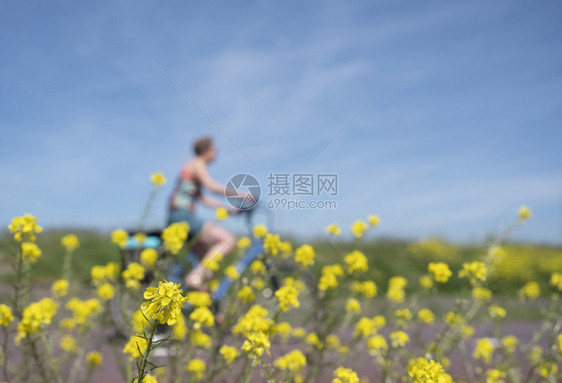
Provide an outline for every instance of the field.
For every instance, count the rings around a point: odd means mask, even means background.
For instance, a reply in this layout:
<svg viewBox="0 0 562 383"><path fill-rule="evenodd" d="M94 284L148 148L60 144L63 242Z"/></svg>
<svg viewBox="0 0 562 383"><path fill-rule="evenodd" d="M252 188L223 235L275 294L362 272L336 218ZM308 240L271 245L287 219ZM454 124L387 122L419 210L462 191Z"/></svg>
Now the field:
<svg viewBox="0 0 562 383"><path fill-rule="evenodd" d="M124 250L129 234L119 230L107 234L93 231L41 230L31 216L18 218L0 238L1 280L2 378L8 382L140 381L293 382L331 381L338 383L411 381L416 382L556 382L560 377L562 346L559 293L562 288L562 248L496 240L485 244L454 244L433 237L415 242L387 238L369 239L380 221L373 215L352 225L355 241L339 240L339 226L327 227L327 237L300 244L268 232L264 226L255 226L252 237L241 238L231 255L205 261L210 291L215 292L221 280L233 285L219 309L213 305L207 292L185 291L167 280L169 264L184 258L190 244L185 242L189 228L182 224L173 224L162 233L163 247L158 250ZM256 245L263 252L246 270L237 269L238 261ZM513 227L530 218L521 212ZM226 219L228 214L217 210L217 220ZM122 267L122 254L131 257Z"/></svg>

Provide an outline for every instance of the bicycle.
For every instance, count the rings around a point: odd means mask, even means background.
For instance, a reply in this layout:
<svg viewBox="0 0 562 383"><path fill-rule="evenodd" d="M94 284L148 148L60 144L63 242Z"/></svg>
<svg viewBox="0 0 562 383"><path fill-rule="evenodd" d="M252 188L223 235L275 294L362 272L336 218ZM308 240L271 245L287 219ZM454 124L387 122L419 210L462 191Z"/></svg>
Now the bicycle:
<svg viewBox="0 0 562 383"><path fill-rule="evenodd" d="M265 285L256 295L256 303L271 309L275 303L275 293L283 284L284 278L293 278L304 282L299 296L300 306L286 313L279 314L278 321L290 321L293 326L303 326L309 323L314 323L319 304L317 282L313 275L308 271L304 270L294 261L280 257L273 257L264 250L263 241L255 238L253 243L241 257L234 262L234 266L240 276L239 281L243 284L249 284L248 267L257 259L261 259L265 265L267 271ZM159 231L153 231L145 234L147 239L141 244L130 234L127 244L121 253L122 270L130 263L138 260L140 252L147 247L157 250L160 255L165 255ZM130 336L130 327L126 313L131 311L123 308L128 304L119 300L125 295L119 293L110 303L110 315L118 333L122 336ZM234 299L233 285L238 284L225 275L220 281L216 290L210 293L213 303L214 312L218 313L225 302ZM188 265L176 266L174 282L180 282L189 270L189 266L194 267L199 263L199 259L191 251L187 257ZM239 214L245 218L249 237L252 238L252 231L255 214L259 211L264 211L263 207L255 207L248 210L241 210ZM154 273L149 273L142 282L146 286L154 280ZM187 303L183 308L184 315L188 316L193 308ZM272 227L270 215L268 225ZM178 279L178 269L182 269ZM123 285L122 278L119 283Z"/></svg>

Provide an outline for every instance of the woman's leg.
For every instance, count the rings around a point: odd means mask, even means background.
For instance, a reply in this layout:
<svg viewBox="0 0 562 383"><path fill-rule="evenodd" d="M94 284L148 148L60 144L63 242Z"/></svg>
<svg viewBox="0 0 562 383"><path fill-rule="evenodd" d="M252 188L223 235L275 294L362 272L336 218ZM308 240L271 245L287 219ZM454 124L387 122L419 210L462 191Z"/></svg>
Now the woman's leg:
<svg viewBox="0 0 562 383"><path fill-rule="evenodd" d="M194 248L198 249L205 248L206 250L203 255L202 260L208 259L211 260L214 258L216 253L220 253L224 256L228 255L233 249L236 243L236 239L234 235L225 229L211 222L207 222L203 226L199 234ZM198 266L191 270L186 277L185 282L186 286L199 289L203 284L205 277L205 271L201 262Z"/></svg>

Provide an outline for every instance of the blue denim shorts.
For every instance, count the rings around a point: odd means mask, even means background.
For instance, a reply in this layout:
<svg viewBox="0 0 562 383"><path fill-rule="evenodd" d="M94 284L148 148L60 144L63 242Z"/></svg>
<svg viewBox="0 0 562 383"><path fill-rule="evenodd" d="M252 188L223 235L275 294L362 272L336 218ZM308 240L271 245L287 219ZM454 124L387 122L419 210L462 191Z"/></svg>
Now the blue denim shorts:
<svg viewBox="0 0 562 383"><path fill-rule="evenodd" d="M186 209L175 209L169 211L168 220L168 226L172 223L181 222L187 222L190 228L188 235L188 239L195 237L201 230L204 224L203 219L194 212Z"/></svg>

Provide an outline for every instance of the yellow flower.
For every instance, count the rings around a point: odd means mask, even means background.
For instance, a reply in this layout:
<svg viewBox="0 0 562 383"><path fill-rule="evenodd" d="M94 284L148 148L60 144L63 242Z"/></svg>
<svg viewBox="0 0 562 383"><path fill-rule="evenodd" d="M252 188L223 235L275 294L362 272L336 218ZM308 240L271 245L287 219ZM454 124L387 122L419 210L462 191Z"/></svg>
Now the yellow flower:
<svg viewBox="0 0 562 383"><path fill-rule="evenodd" d="M43 230L41 226L37 225L37 218L30 214L26 214L22 217L14 217L11 223L8 227L9 231L14 234L14 238L17 242L21 242L24 240L31 242L35 242L36 238L35 234L39 233Z"/></svg>
<svg viewBox="0 0 562 383"><path fill-rule="evenodd" d="M252 359L260 359L265 351L269 356L269 350L271 345L269 339L265 333L261 332L252 332L246 335L246 339L242 346L242 350L248 353Z"/></svg>
<svg viewBox="0 0 562 383"><path fill-rule="evenodd" d="M332 383L359 383L359 379L357 375L353 370L346 368L340 366L335 370L333 375L334 379L333 378Z"/></svg>
<svg viewBox="0 0 562 383"><path fill-rule="evenodd" d="M114 288L112 284L108 283L104 283L98 287L97 290L97 294L100 299L104 301L106 301L111 300L114 296Z"/></svg>
<svg viewBox="0 0 562 383"><path fill-rule="evenodd" d="M270 254L275 256L278 255L280 248L281 243L279 235L275 235L268 233L265 236L264 242L263 246L266 253L266 254Z"/></svg>
<svg viewBox="0 0 562 383"><path fill-rule="evenodd" d="M492 296L492 292L488 289L484 287L478 286L477 286L473 288L472 293L473 298L474 298L481 301L486 301L490 300Z"/></svg>
<svg viewBox="0 0 562 383"><path fill-rule="evenodd" d="M369 223L372 227L378 226L380 223L380 219L378 215L369 215L367 219Z"/></svg>
<svg viewBox="0 0 562 383"><path fill-rule="evenodd" d="M268 272L267 271L265 264L262 261L258 260L256 260L251 263L250 268L252 272L253 273L259 275L264 275Z"/></svg>
<svg viewBox="0 0 562 383"><path fill-rule="evenodd" d="M273 334L278 335L284 340L287 340L292 331L292 329L291 325L287 322L280 322L274 326L272 330Z"/></svg>
<svg viewBox="0 0 562 383"><path fill-rule="evenodd" d="M353 291L359 293L363 295L367 298L371 298L377 295L377 288L375 283L369 280L361 282L357 281L353 281L351 285L352 292Z"/></svg>
<svg viewBox="0 0 562 383"><path fill-rule="evenodd" d="M359 220L355 222L351 225L351 230L355 238L361 238L366 230L368 229L368 224L363 221Z"/></svg>
<svg viewBox="0 0 562 383"><path fill-rule="evenodd" d="M279 248L280 252L286 255L290 254L292 251L292 244L288 241L282 241L281 243L280 241Z"/></svg>
<svg viewBox="0 0 562 383"><path fill-rule="evenodd" d="M433 276L433 279L437 282L442 283L446 283L449 279L452 273L447 264L443 262L433 262L428 264L428 269L429 273Z"/></svg>
<svg viewBox="0 0 562 383"><path fill-rule="evenodd" d="M148 287L144 293L144 297L147 301L141 305L141 309L146 317L152 319L159 321L162 324L174 325L180 316L182 315L181 310L186 299L181 293L180 285L172 282L160 281L158 283L158 287Z"/></svg>
<svg viewBox="0 0 562 383"><path fill-rule="evenodd" d="M158 188L162 186L166 183L166 179L162 172L156 172L152 174L151 173L150 180L153 185L153 187Z"/></svg>
<svg viewBox="0 0 562 383"><path fill-rule="evenodd" d="M550 281L551 286L552 286L559 290L560 291L562 291L562 273L552 273Z"/></svg>
<svg viewBox="0 0 562 383"><path fill-rule="evenodd" d="M322 272L321 276L319 280L319 286L318 284L319 289L323 291L328 289L337 287L339 283L336 277L341 277L343 274L343 268L338 264L333 265L329 265L322 268Z"/></svg>
<svg viewBox="0 0 562 383"><path fill-rule="evenodd" d="M7 327L10 325L10 324L14 319L12 311L10 307L5 304L0 304L0 326Z"/></svg>
<svg viewBox="0 0 562 383"><path fill-rule="evenodd" d="M191 359L186 368L187 371L192 373L197 379L201 379L206 369L206 364L203 360L199 359Z"/></svg>
<svg viewBox="0 0 562 383"><path fill-rule="evenodd" d="M367 337L376 333L377 329L375 325L374 320L366 317L361 317L358 321L355 326L355 329L353 335L357 337L361 336L362 337Z"/></svg>
<svg viewBox="0 0 562 383"><path fill-rule="evenodd" d="M147 238L147 235L143 233L139 232L134 234L133 237L138 243L138 244L142 246L145 242Z"/></svg>
<svg viewBox="0 0 562 383"><path fill-rule="evenodd" d="M420 286L425 289L430 289L434 286L432 278L428 275L423 275L425 276L420 277L419 282Z"/></svg>
<svg viewBox="0 0 562 383"><path fill-rule="evenodd" d="M459 273L459 278L468 278L471 284L475 285L486 280L487 276L487 269L485 263L478 261L467 263L463 263L463 269Z"/></svg>
<svg viewBox="0 0 562 383"><path fill-rule="evenodd" d="M326 231L330 234L337 236L341 234L341 230L339 226L337 224L333 223L326 227Z"/></svg>
<svg viewBox="0 0 562 383"><path fill-rule="evenodd" d="M267 228L263 225L257 225L253 227L253 233L254 237L258 238L262 238L266 236L267 232Z"/></svg>
<svg viewBox="0 0 562 383"><path fill-rule="evenodd" d="M66 248L66 250L70 252L76 250L79 246L79 241L77 236L73 234L69 234L64 236L61 240L61 242L62 246Z"/></svg>
<svg viewBox="0 0 562 383"><path fill-rule="evenodd" d="M117 244L120 248L124 248L126 246L128 238L128 233L121 229L117 229L119 230L114 230L111 234L111 238L113 243Z"/></svg>
<svg viewBox="0 0 562 383"><path fill-rule="evenodd" d="M279 300L279 306L282 311L286 311L290 310L291 306L297 308L301 305L298 300L299 291L294 286L290 285L286 285L278 289L275 293L276 298Z"/></svg>
<svg viewBox="0 0 562 383"><path fill-rule="evenodd" d="M318 336L316 333L309 333L306 337L304 342L318 349L320 349L324 346L323 345Z"/></svg>
<svg viewBox="0 0 562 383"><path fill-rule="evenodd" d="M306 332L303 328L299 327L293 329L292 334L295 337L301 339L299 338L303 338L306 336Z"/></svg>
<svg viewBox="0 0 562 383"><path fill-rule="evenodd" d="M194 331L190 332L190 341L194 347L201 347L206 349L210 348L210 347L212 343L211 337L205 333L199 330Z"/></svg>
<svg viewBox="0 0 562 383"><path fill-rule="evenodd" d="M67 352L70 353L75 353L78 351L78 347L76 341L76 340L73 336L69 335L66 335L61 338L59 345L62 350Z"/></svg>
<svg viewBox="0 0 562 383"><path fill-rule="evenodd" d="M513 353L515 352L517 347L518 341L517 337L516 337L512 335L504 336L501 340L502 345L507 352L509 353Z"/></svg>
<svg viewBox="0 0 562 383"><path fill-rule="evenodd" d="M235 266L228 266L225 270L225 274L229 279L233 281L238 279L240 275L238 271Z"/></svg>
<svg viewBox="0 0 562 383"><path fill-rule="evenodd" d="M295 261L305 268L314 264L315 256L316 255L313 247L306 244L296 249L295 254Z"/></svg>
<svg viewBox="0 0 562 383"><path fill-rule="evenodd" d="M186 294L186 301L191 305L197 307L204 307L209 306L213 303L209 294L205 292L195 291L191 291Z"/></svg>
<svg viewBox="0 0 562 383"><path fill-rule="evenodd" d="M306 358L303 353L299 350L294 350L280 357L274 361L274 365L282 370L287 370L296 373L300 372L306 365Z"/></svg>
<svg viewBox="0 0 562 383"><path fill-rule="evenodd" d="M158 383L157 378L149 374L143 377L142 383ZM138 383L138 379L134 379L133 383Z"/></svg>
<svg viewBox="0 0 562 383"><path fill-rule="evenodd" d="M531 211L528 207L523 205L522 207L521 205L518 211L518 216L520 221L524 221L531 218Z"/></svg>
<svg viewBox="0 0 562 383"><path fill-rule="evenodd" d="M506 310L503 308L499 306L495 305L491 305L488 309L489 316L493 319L502 319L506 317Z"/></svg>
<svg viewBox="0 0 562 383"><path fill-rule="evenodd" d="M94 369L98 367L102 362L103 358L103 356L100 352L96 351L92 351L87 354L86 355L86 362L88 366L90 369Z"/></svg>
<svg viewBox="0 0 562 383"><path fill-rule="evenodd" d="M243 236L242 238L241 236L237 243L238 248L243 250L244 249L248 248L251 244L251 240L247 236Z"/></svg>
<svg viewBox="0 0 562 383"><path fill-rule="evenodd" d="M352 298L348 298L350 299L347 299L345 307L346 311L352 314L359 314L361 311L361 306L360 302L356 299Z"/></svg>
<svg viewBox="0 0 562 383"><path fill-rule="evenodd" d="M93 266L91 270L91 275L92 281L94 285L98 285L105 282L112 281L116 280L120 273L120 267L117 263L113 262L109 262L106 266L97 265Z"/></svg>
<svg viewBox="0 0 562 383"><path fill-rule="evenodd" d="M21 253L24 260L33 263L42 255L42 251L41 250L35 243L31 242L23 242L21 245Z"/></svg>
<svg viewBox="0 0 562 383"><path fill-rule="evenodd" d="M77 298L72 298L66 303L65 308L73 312L73 316L72 320L75 325L84 325L89 324L89 320L96 314L102 312L102 307L100 303L97 299L90 299L83 301Z"/></svg>
<svg viewBox="0 0 562 383"><path fill-rule="evenodd" d="M389 281L389 285L387 295L390 299L398 303L403 303L405 299L405 292L404 290L408 283L406 279L400 276L395 276L397 277L392 277Z"/></svg>
<svg viewBox="0 0 562 383"><path fill-rule="evenodd" d="M558 366L553 362L547 362L545 361L538 366L537 369L538 374L544 378L555 377L558 371Z"/></svg>
<svg viewBox="0 0 562 383"><path fill-rule="evenodd" d="M206 269L210 271L218 271L220 267L220 262L223 260L224 256L219 252L215 252L211 257L205 258L201 261L202 266Z"/></svg>
<svg viewBox="0 0 562 383"><path fill-rule="evenodd" d="M430 310L426 308L423 308L418 311L417 316L420 321L429 324L433 323L435 319L435 314Z"/></svg>
<svg viewBox="0 0 562 383"><path fill-rule="evenodd" d="M445 316L445 322L451 325L464 325L466 321L464 317L460 314L450 311L452 312L448 312Z"/></svg>
<svg viewBox="0 0 562 383"><path fill-rule="evenodd" d="M410 360L408 366L408 373L411 378L413 383L425 383L429 382L444 383L452 383L453 381L451 376L445 372L442 365L434 360L429 360L422 357Z"/></svg>
<svg viewBox="0 0 562 383"><path fill-rule="evenodd" d="M135 262L131 262L127 267L127 269L122 272L122 276L125 281L127 287L136 290L140 287L140 281L144 280L145 274L145 270L143 266Z"/></svg>
<svg viewBox="0 0 562 383"><path fill-rule="evenodd" d="M18 334L15 342L18 343L21 339L26 337L39 331L41 327L45 326L50 324L57 311L58 306L51 298L44 298L41 300L31 304L24 308L22 318L17 327Z"/></svg>
<svg viewBox="0 0 562 383"><path fill-rule="evenodd" d="M184 340L188 332L188 328L187 327L186 322L183 316L180 316L177 321L173 326L172 331L172 338L179 341Z"/></svg>
<svg viewBox="0 0 562 383"><path fill-rule="evenodd" d="M412 319L412 315L409 309L405 308L407 309L399 309L395 311L395 315L398 320L408 321Z"/></svg>
<svg viewBox="0 0 562 383"><path fill-rule="evenodd" d="M531 350L528 356L529 356L529 359L532 364L538 364L540 360L542 357L543 351L541 347L539 346L534 346Z"/></svg>
<svg viewBox="0 0 562 383"><path fill-rule="evenodd" d="M379 329L383 328L386 324L386 320L384 316L382 315L376 315L376 316L372 318L373 323L375 328L378 329Z"/></svg>
<svg viewBox="0 0 562 383"><path fill-rule="evenodd" d="M348 265L348 273L352 273L357 271L364 272L368 270L368 261L366 256L361 252L357 250L347 254L344 259L346 264Z"/></svg>
<svg viewBox="0 0 562 383"><path fill-rule="evenodd" d="M148 248L141 251L140 258L141 264L145 267L150 269L151 268L155 265L157 260L158 260L158 252L154 249Z"/></svg>
<svg viewBox="0 0 562 383"><path fill-rule="evenodd" d="M174 255L178 253L182 248L187 238L190 227L187 222L177 222L169 225L162 233L161 237L164 243L164 248L172 254Z"/></svg>
<svg viewBox="0 0 562 383"><path fill-rule="evenodd" d="M244 286L238 291L237 295L240 300L244 303L250 303L254 301L255 300L255 296L251 287L248 286Z"/></svg>
<svg viewBox="0 0 562 383"><path fill-rule="evenodd" d="M486 383L505 383L505 379L506 375L505 372L502 371L498 369L491 369L487 371L486 376Z"/></svg>
<svg viewBox="0 0 562 383"><path fill-rule="evenodd" d="M367 346L369 350L371 355L380 355L388 349L388 345L385 339L382 335L374 335L373 337L369 338L367 342Z"/></svg>
<svg viewBox="0 0 562 383"><path fill-rule="evenodd" d="M473 357L476 359L481 360L487 363L491 363L492 356L495 349L494 346L489 338L482 338L477 341L473 354Z"/></svg>
<svg viewBox="0 0 562 383"><path fill-rule="evenodd" d="M56 297L63 297L67 295L68 291L69 284L67 280L61 279L54 281L51 288L51 290L52 294Z"/></svg>
<svg viewBox="0 0 562 383"><path fill-rule="evenodd" d="M229 215L228 211L227 209L223 207L218 207L220 208L217 208L215 213L216 215L217 220L222 221L227 219Z"/></svg>
<svg viewBox="0 0 562 383"><path fill-rule="evenodd" d="M267 318L268 310L263 307L259 305L253 305L247 312L246 314L239 318L238 322L232 327L232 332L236 335L245 335L251 332L268 332L272 328L273 322L271 319Z"/></svg>
<svg viewBox="0 0 562 383"><path fill-rule="evenodd" d="M206 307L198 307L190 314L189 318L198 324L203 326L210 327L215 324L215 319L213 313ZM193 327L197 328L200 326L195 326Z"/></svg>
<svg viewBox="0 0 562 383"><path fill-rule="evenodd" d="M134 333L143 333L144 330L150 326L150 322L147 320L143 314L140 309L134 312L132 316L131 322L131 326L133 330Z"/></svg>
<svg viewBox="0 0 562 383"><path fill-rule="evenodd" d="M391 332L389 336L391 343L392 347L396 347L395 348L404 346L408 343L409 339L409 338L408 334L402 331L394 331L396 332Z"/></svg>
<svg viewBox="0 0 562 383"><path fill-rule="evenodd" d="M142 357L146 351L147 347L147 341L145 338L135 335L133 335L126 344L122 352L130 355L129 359L132 360L136 358Z"/></svg>
<svg viewBox="0 0 562 383"><path fill-rule="evenodd" d="M526 283L519 291L519 295L521 299L525 299L527 298L533 300L537 298L540 294L541 293L539 284L534 281L533 281Z"/></svg>
<svg viewBox="0 0 562 383"><path fill-rule="evenodd" d="M238 357L238 353L237 349L231 346L224 345L220 348L219 352L226 362L228 366L229 365L233 364L237 357Z"/></svg>

